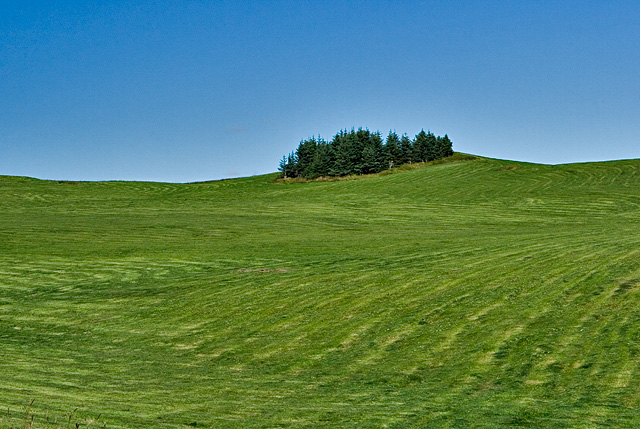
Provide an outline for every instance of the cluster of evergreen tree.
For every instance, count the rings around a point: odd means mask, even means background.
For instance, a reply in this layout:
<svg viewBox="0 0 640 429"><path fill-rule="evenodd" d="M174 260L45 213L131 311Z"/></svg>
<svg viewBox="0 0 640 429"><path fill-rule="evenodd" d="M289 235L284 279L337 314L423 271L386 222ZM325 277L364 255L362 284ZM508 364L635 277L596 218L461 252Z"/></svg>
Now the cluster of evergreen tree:
<svg viewBox="0 0 640 429"><path fill-rule="evenodd" d="M423 130L412 140L405 134L401 137L391 130L384 143L380 132L371 132L367 129L360 129L348 131L344 130L335 135L332 140L328 142L321 138L314 137L301 141L296 151L284 157L280 162L279 169L284 177L300 177L311 179L323 176L340 176L376 173L389 168L409 163L432 161L453 155L452 143L448 136L440 137Z"/></svg>

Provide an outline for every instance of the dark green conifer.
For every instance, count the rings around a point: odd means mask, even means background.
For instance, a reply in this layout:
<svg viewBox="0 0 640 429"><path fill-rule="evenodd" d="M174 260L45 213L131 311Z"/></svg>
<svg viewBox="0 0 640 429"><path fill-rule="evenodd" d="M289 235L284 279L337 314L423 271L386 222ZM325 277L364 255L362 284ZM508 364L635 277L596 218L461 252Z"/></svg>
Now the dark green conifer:
<svg viewBox="0 0 640 429"><path fill-rule="evenodd" d="M413 158L414 149L413 148L413 143L406 133L404 133L400 141L401 163L402 164L410 163L415 162Z"/></svg>
<svg viewBox="0 0 640 429"><path fill-rule="evenodd" d="M434 134L429 131L426 135L425 146L424 150L425 156L425 161L432 161L439 158L438 153L438 145L437 140Z"/></svg>
<svg viewBox="0 0 640 429"><path fill-rule="evenodd" d="M364 148L362 152L361 162L357 169L360 174L368 174L380 172L384 169L384 148L381 135L378 132L374 133L369 133L367 129L368 139L364 141Z"/></svg>
<svg viewBox="0 0 640 429"><path fill-rule="evenodd" d="M385 147L385 159L388 169L398 165L401 165L403 162L402 152L400 146L400 140L398 136L394 131L390 131L387 137Z"/></svg>
<svg viewBox="0 0 640 429"><path fill-rule="evenodd" d="M299 146L296 152L298 168L301 176L306 177L311 174L310 169L312 165L315 155L317 148L317 141L314 135L312 138L302 141Z"/></svg>
<svg viewBox="0 0 640 429"><path fill-rule="evenodd" d="M353 167L351 160L352 157L351 150L352 141L355 137L354 133L346 133L346 131L340 131L333 139L330 143L333 149L334 162L329 171L329 175L336 176L344 176L352 173Z"/></svg>
<svg viewBox="0 0 640 429"><path fill-rule="evenodd" d="M428 141L427 134L422 129L415 137L413 144L413 155L412 157L415 162L423 162L427 161L428 153Z"/></svg>
<svg viewBox="0 0 640 429"><path fill-rule="evenodd" d="M315 178L329 175L333 164L335 161L333 153L333 146L322 139L319 139L313 161L309 169L309 174L307 178Z"/></svg>

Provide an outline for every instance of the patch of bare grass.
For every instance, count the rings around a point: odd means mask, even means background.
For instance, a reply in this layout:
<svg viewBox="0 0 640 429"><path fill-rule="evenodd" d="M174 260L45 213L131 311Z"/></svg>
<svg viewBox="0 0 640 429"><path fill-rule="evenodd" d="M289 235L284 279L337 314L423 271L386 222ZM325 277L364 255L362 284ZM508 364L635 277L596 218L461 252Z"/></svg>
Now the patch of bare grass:
<svg viewBox="0 0 640 429"><path fill-rule="evenodd" d="M509 165L504 165L499 168L500 171L504 171L515 170L521 168L517 165L515 164L511 164Z"/></svg>

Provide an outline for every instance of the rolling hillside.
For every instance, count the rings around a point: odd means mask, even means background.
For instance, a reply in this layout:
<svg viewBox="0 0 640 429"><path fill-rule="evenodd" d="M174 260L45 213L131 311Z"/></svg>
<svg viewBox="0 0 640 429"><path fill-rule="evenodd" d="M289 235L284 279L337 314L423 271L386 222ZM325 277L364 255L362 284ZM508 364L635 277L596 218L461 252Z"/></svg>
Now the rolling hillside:
<svg viewBox="0 0 640 429"><path fill-rule="evenodd" d="M0 185L0 428L23 424L25 407L34 401L29 414L37 427L66 426L70 416L83 427L366 427L509 427L523 425L555 427L640 426L640 160L549 166L488 159L446 163L384 176L332 182L280 183L271 175L206 183L182 184L130 182L72 183L2 176Z"/></svg>

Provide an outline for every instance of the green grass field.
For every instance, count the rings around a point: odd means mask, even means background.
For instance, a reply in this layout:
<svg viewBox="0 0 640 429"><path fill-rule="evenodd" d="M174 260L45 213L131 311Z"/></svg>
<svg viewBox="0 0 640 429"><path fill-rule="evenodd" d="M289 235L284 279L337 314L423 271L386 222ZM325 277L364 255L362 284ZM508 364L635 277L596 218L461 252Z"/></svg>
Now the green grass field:
<svg viewBox="0 0 640 429"><path fill-rule="evenodd" d="M478 158L441 164L394 174L343 181L290 183L274 182L276 175L194 184L126 182L71 183L1 176L0 186L0 428L25 426L25 409L33 399L27 420L36 427L122 427L514 427L640 427L640 160L550 166Z"/></svg>

